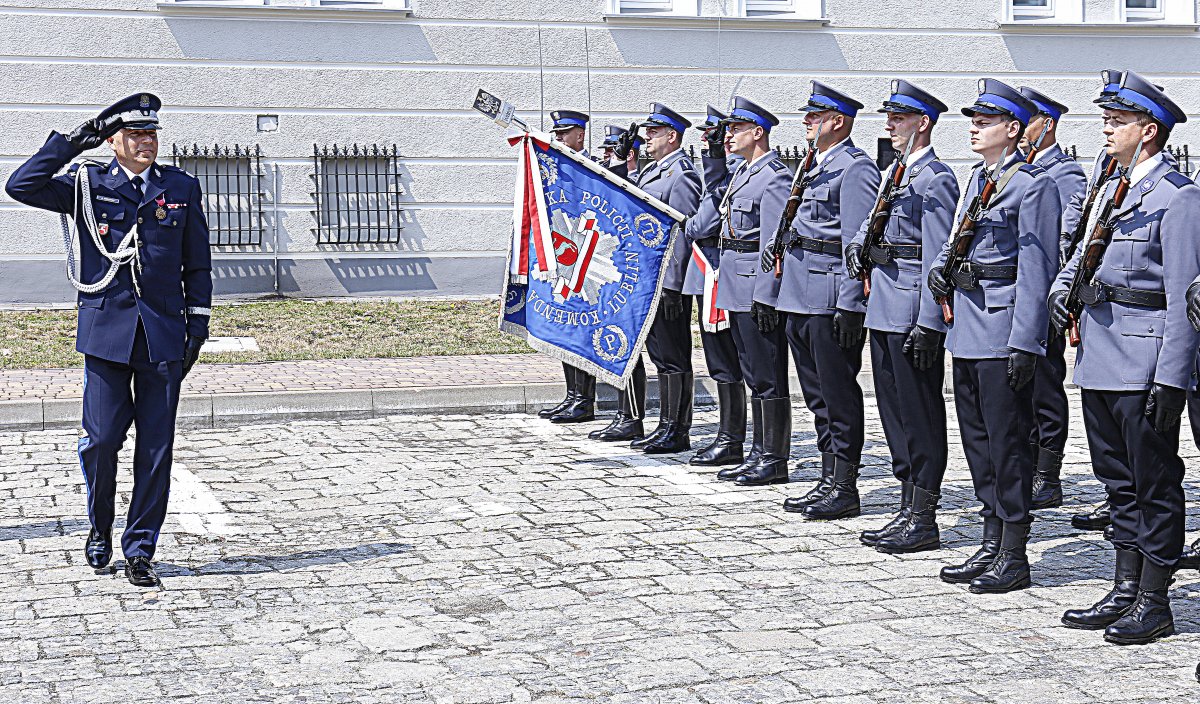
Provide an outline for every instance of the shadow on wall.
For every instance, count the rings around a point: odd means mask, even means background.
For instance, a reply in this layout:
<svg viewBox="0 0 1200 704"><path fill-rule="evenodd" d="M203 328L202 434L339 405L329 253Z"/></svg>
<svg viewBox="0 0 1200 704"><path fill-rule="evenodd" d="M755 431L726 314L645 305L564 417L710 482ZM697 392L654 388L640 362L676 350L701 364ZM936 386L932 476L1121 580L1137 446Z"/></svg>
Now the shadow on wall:
<svg viewBox="0 0 1200 704"><path fill-rule="evenodd" d="M667 68L671 67L712 69L720 65L723 69L736 72L742 69L765 70L846 70L849 66L835 35L819 31L753 31L725 29L718 33L715 29L664 31L660 29L613 28L610 35L627 64Z"/></svg>
<svg viewBox="0 0 1200 704"><path fill-rule="evenodd" d="M223 19L191 18L168 18L166 22L184 55L190 58L245 61L354 63L359 62L399 63L404 62L432 62L437 58L426 39L422 28L412 23L374 21L366 22L323 22L315 20L299 22L247 21L231 22Z"/></svg>
<svg viewBox="0 0 1200 704"><path fill-rule="evenodd" d="M1004 34L1004 42L1018 71L1040 72L1050 70L1065 72L1079 72L1098 76L1102 67L1130 68L1140 73L1176 73L1180 66L1194 65L1200 61L1200 43L1195 36L1157 36L1149 39L1145 36L1103 37L1103 66L1098 66L1096 58L1096 36L1054 36L1054 52L1052 56L1047 55L1046 37L1032 34ZM1148 42L1153 42L1154 51L1147 51Z"/></svg>

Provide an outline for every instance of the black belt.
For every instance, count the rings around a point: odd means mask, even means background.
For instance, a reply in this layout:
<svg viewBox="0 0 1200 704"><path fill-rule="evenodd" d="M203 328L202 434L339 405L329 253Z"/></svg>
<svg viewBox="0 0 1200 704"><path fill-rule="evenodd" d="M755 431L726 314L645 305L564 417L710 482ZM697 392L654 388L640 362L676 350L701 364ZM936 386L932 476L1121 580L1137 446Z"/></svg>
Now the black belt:
<svg viewBox="0 0 1200 704"><path fill-rule="evenodd" d="M700 239L695 241L694 244L701 247L718 247L720 244L720 238L716 236Z"/></svg>
<svg viewBox="0 0 1200 704"><path fill-rule="evenodd" d="M756 240L742 240L721 238L720 245L723 250L731 250L737 252L759 252L759 242Z"/></svg>
<svg viewBox="0 0 1200 704"><path fill-rule="evenodd" d="M960 263L956 271L952 272L952 279L956 287L968 291L976 289L980 280L1003 280L1014 281L1017 276L1018 265L1009 265L1005 264L989 265L968 261Z"/></svg>
<svg viewBox="0 0 1200 704"><path fill-rule="evenodd" d="M1165 291L1142 290L1099 283L1087 285L1083 285L1080 290L1080 298L1087 306L1094 306L1103 302L1112 302L1140 306L1164 311L1167 307Z"/></svg>
<svg viewBox="0 0 1200 704"><path fill-rule="evenodd" d="M840 240L827 240L812 238L803 236L799 236L788 243L788 247L798 247L806 251L837 256L841 257L842 251L842 244Z"/></svg>
<svg viewBox="0 0 1200 704"><path fill-rule="evenodd" d="M869 249L869 257L875 263L881 265L888 264L898 259L922 259L922 247L918 244L903 245L899 244L881 243L877 245L872 245Z"/></svg>

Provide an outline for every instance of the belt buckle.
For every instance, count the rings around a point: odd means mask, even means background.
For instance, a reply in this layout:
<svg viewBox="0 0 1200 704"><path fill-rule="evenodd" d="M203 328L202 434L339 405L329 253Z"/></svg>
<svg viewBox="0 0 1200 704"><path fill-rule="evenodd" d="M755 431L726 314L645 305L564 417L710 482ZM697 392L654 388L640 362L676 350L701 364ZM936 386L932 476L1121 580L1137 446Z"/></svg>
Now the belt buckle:
<svg viewBox="0 0 1200 704"><path fill-rule="evenodd" d="M891 264L894 259L893 254L891 249L885 246L879 245L871 245L868 253L871 260L878 265L884 265Z"/></svg>
<svg viewBox="0 0 1200 704"><path fill-rule="evenodd" d="M1095 283L1093 284L1084 284L1080 290L1080 299L1085 305L1094 306L1107 300L1106 293L1102 284Z"/></svg>
<svg viewBox="0 0 1200 704"><path fill-rule="evenodd" d="M972 291L978 288L979 281L971 261L965 261L959 264L958 271L954 272L953 278L957 287L965 291Z"/></svg>

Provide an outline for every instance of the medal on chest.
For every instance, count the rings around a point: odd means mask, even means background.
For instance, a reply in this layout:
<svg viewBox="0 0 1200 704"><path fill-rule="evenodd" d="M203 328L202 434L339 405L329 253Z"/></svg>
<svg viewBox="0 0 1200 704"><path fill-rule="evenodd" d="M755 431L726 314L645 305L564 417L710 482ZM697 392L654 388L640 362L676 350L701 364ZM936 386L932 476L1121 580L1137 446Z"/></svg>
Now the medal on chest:
<svg viewBox="0 0 1200 704"><path fill-rule="evenodd" d="M157 207L154 214L157 220L162 221L167 217L167 212L165 207L166 203L165 194L156 198L155 201Z"/></svg>

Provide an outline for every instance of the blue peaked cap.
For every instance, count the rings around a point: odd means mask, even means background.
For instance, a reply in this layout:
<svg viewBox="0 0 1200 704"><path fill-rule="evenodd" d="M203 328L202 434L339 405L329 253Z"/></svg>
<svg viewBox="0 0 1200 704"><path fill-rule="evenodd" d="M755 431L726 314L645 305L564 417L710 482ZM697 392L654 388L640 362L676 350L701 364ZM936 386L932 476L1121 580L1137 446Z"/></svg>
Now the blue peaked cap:
<svg viewBox="0 0 1200 704"><path fill-rule="evenodd" d="M691 122L675 111L661 103L652 103L650 107L650 115L640 124L644 127L653 126L665 126L676 130L682 134L691 126Z"/></svg>
<svg viewBox="0 0 1200 704"><path fill-rule="evenodd" d="M775 126L779 124L779 119L770 112L747 99L736 95L732 100L730 114L724 121L725 123L744 122L750 122L762 127L768 132Z"/></svg>
<svg viewBox="0 0 1200 704"><path fill-rule="evenodd" d="M849 117L855 117L858 110L864 108L863 104L843 93L831 87L817 81L812 81L812 93L809 98L807 105L801 108L801 112L817 112L831 110L839 112Z"/></svg>
<svg viewBox="0 0 1200 704"><path fill-rule="evenodd" d="M705 130L715 128L724 120L729 116L720 111L712 105L707 105L707 115L705 121L694 126L700 130Z"/></svg>
<svg viewBox="0 0 1200 704"><path fill-rule="evenodd" d="M590 118L587 114L581 112L569 110L555 110L550 113L553 123L551 131L561 131L569 129L573 127L582 127L586 128Z"/></svg>
<svg viewBox="0 0 1200 704"><path fill-rule="evenodd" d="M629 131L625 128L610 125L606 127L606 136L601 146L607 148L616 147L619 137ZM640 150L644 144L640 137L636 137L634 143L634 149Z"/></svg>
<svg viewBox="0 0 1200 704"><path fill-rule="evenodd" d="M1045 115L1057 122L1063 114L1067 113L1069 110L1066 106L1050 98L1044 94L1034 89L1024 86L1020 86L1018 91L1034 104L1037 110L1036 114L1040 114Z"/></svg>
<svg viewBox="0 0 1200 704"><path fill-rule="evenodd" d="M985 78L979 80L978 86L979 94L975 103L961 110L962 114L972 118L975 114L995 115L1008 115L1027 126L1038 110L1036 105L1014 88L998 80Z"/></svg>
<svg viewBox="0 0 1200 704"><path fill-rule="evenodd" d="M948 110L947 106L941 101L920 87L905 80L896 79L891 82L891 95L877 112L886 113L896 113L923 114L929 117L935 123L940 115Z"/></svg>
<svg viewBox="0 0 1200 704"><path fill-rule="evenodd" d="M1099 105L1103 108L1108 109L1139 112L1150 115L1170 131L1177 124L1186 122L1188 116L1165 93L1162 88L1151 83L1139 75L1131 71L1127 71L1122 74L1119 88L1115 95Z"/></svg>

